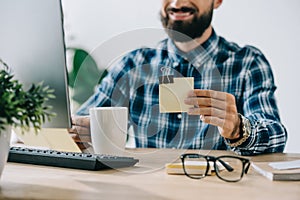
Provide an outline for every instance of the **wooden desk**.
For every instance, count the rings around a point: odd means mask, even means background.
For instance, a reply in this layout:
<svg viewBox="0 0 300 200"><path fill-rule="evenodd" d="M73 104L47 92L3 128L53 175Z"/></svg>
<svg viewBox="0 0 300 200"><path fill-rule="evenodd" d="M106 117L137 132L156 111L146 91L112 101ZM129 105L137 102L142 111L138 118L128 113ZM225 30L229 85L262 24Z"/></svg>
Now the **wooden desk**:
<svg viewBox="0 0 300 200"><path fill-rule="evenodd" d="M128 151L129 155L140 159L139 163L136 167L119 170L91 171L57 168L53 167L29 165L13 163L8 163L5 167L0 183L0 199L85 199L83 200L92 199L153 199L157 200L174 199L237 199L241 200L254 199L275 199L300 200L300 182L277 182L271 181L251 170L240 182L234 183L228 183L221 180L214 176L210 176L200 180L192 180L183 175L167 175L163 167L166 163L175 161L181 153L187 152L182 150L162 149L133 149ZM260 156L250 158L255 161L273 161L299 159L300 154L273 154ZM211 151L210 155L230 154L231 152ZM208 154L208 151L195 151L204 154Z"/></svg>

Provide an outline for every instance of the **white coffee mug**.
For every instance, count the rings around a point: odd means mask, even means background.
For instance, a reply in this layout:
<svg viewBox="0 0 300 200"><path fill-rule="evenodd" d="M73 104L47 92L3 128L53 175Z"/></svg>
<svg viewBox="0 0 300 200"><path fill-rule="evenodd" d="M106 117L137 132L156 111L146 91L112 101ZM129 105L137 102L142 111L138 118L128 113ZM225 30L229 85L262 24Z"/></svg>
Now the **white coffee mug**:
<svg viewBox="0 0 300 200"><path fill-rule="evenodd" d="M128 116L128 111L127 107L98 107L89 109L90 117L91 139L94 153L98 154L119 155L123 155L125 148L127 136Z"/></svg>

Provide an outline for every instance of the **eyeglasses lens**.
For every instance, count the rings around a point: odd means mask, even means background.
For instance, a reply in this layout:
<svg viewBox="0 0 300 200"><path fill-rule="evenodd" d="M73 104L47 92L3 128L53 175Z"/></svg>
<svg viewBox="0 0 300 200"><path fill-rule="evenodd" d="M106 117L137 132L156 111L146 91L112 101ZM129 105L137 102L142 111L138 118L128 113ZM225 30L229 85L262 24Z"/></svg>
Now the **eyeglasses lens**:
<svg viewBox="0 0 300 200"><path fill-rule="evenodd" d="M241 179L243 172L243 164L241 160L236 158L227 157L223 157L216 160L216 172L219 177L225 180L230 181L237 181Z"/></svg>
<svg viewBox="0 0 300 200"><path fill-rule="evenodd" d="M184 162L184 166L185 172L189 177L199 179L205 177L207 169L207 162L205 158L204 157L191 155L192 156L189 156L185 157Z"/></svg>

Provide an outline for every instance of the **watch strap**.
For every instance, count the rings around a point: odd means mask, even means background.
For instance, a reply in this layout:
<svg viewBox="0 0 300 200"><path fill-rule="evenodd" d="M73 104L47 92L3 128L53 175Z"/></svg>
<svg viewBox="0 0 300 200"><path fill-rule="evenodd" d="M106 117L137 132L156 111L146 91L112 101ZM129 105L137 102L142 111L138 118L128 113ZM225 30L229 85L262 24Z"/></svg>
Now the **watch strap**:
<svg viewBox="0 0 300 200"><path fill-rule="evenodd" d="M236 147L241 145L242 144L249 138L251 131L250 121L242 115L238 113L239 116L241 120L240 131L240 136L237 140L233 140L225 139L226 143L231 147Z"/></svg>

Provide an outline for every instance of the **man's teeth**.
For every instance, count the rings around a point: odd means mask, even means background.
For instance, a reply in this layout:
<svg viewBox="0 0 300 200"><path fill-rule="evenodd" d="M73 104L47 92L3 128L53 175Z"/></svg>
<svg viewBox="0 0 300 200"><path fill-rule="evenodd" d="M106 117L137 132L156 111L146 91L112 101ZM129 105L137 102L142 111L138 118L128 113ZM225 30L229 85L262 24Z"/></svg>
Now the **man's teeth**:
<svg viewBox="0 0 300 200"><path fill-rule="evenodd" d="M181 13L171 13L174 15L182 17L187 16L188 16L192 13L187 12L189 13L185 13L179 12Z"/></svg>

